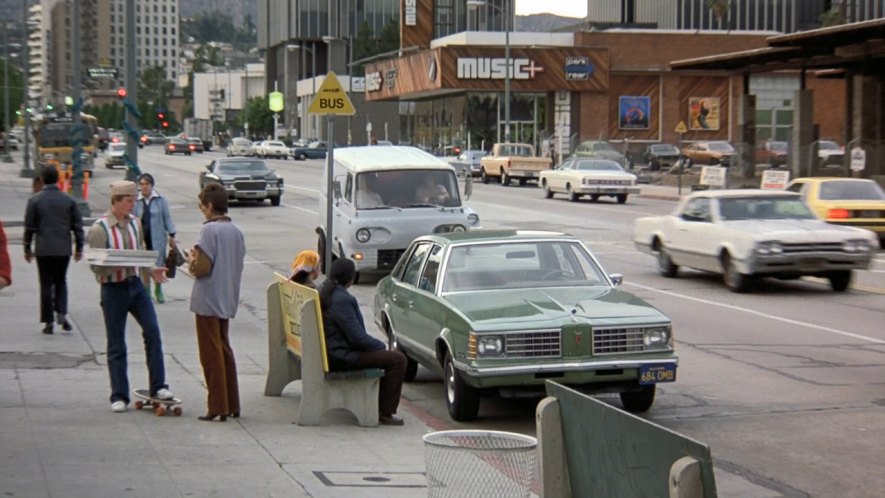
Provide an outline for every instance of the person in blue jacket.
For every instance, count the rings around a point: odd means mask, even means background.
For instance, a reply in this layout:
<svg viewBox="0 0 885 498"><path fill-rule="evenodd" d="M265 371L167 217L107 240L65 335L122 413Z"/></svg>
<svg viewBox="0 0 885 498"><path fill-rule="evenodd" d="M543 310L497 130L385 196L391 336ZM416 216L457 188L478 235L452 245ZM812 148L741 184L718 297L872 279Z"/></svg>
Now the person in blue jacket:
<svg viewBox="0 0 885 498"><path fill-rule="evenodd" d="M351 370L369 368L379 368L386 371L380 382L379 397L379 423L386 425L403 425L403 420L395 415L399 404L407 361L405 355L398 351L388 350L385 343L369 335L366 330L362 314L356 299L347 289L353 284L356 274L355 263L351 260L342 258L333 262L328 275L319 292L327 354L330 370Z"/></svg>
<svg viewBox="0 0 885 498"><path fill-rule="evenodd" d="M175 247L175 228L166 198L158 194L155 188L155 181L152 175L145 173L138 177L139 192L134 209L134 215L141 220L143 229L146 249L158 251L157 267L165 267L167 245ZM161 284L155 282L154 291L155 298L158 303L164 303L165 299ZM149 281L145 281L145 285L150 292Z"/></svg>

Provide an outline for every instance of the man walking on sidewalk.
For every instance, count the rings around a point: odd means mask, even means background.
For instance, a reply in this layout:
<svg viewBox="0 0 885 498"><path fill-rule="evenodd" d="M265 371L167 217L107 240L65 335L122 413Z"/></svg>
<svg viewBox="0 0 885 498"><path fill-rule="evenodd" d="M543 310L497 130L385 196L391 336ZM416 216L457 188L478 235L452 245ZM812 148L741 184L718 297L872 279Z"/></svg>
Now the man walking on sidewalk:
<svg viewBox="0 0 885 498"><path fill-rule="evenodd" d="M59 189L57 185L58 173L54 167L47 166L42 169L41 176L44 185L41 191L32 196L28 202L25 215L24 247L25 259L29 264L36 255L40 287L40 321L44 323L43 334L53 334L53 312L55 312L55 321L66 331L73 329L67 319L68 297L66 275L72 253L72 232L75 237L74 261L79 261L82 255L84 236L81 214L74 198ZM32 239L36 250L32 251Z"/></svg>
<svg viewBox="0 0 885 498"><path fill-rule="evenodd" d="M139 266L105 266L93 264L91 268L101 286L101 303L107 336L107 357L111 388L110 403L113 412L125 412L130 399L129 392L126 335L127 316L131 313L141 327L148 371L150 396L160 399L170 399L174 397L165 382L165 371L161 337L158 322L153 304L139 274ZM90 249L141 250L145 247L140 220L131 214L135 203L136 185L130 181L119 181L111 184L111 209L93 224L88 233ZM149 271L156 283L166 282L165 268L156 266Z"/></svg>

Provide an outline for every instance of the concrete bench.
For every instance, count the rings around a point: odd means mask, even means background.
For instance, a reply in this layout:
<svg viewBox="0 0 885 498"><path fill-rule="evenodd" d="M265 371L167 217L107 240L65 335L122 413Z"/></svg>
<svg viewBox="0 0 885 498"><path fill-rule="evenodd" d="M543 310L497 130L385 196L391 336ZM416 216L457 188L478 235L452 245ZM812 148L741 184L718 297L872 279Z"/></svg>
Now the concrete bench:
<svg viewBox="0 0 885 498"><path fill-rule="evenodd" d="M360 426L378 426L378 392L383 370L375 368L333 372L329 370L318 294L316 290L287 281L281 275L268 289L269 358L270 362L265 392L269 396L279 396L286 385L294 380L302 380L302 391L298 421L298 425L320 425L326 412L337 409L346 410L355 416Z"/></svg>

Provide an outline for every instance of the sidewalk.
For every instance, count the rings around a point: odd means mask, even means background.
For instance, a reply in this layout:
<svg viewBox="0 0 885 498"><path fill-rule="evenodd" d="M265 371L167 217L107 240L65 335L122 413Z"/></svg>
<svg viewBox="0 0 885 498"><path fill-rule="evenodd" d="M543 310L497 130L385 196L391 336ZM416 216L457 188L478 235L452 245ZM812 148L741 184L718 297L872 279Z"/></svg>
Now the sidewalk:
<svg viewBox="0 0 885 498"><path fill-rule="evenodd" d="M187 308L191 281L183 274L166 285L167 303L156 306L163 335L167 380L174 393L184 400L182 417L157 417L147 410L115 414L110 411L103 322L99 305L99 288L85 262L73 263L68 273L72 332L45 336L38 321L38 289L36 264L26 264L22 255L22 218L31 187L30 178L19 178L20 163L0 163L0 217L7 226L13 269L13 286L0 291L0 417L4 421L0 428L0 493L6 496L48 497L53 496L78 497L157 496L426 497L423 435L433 430L416 418L405 400L399 413L406 419L405 427L360 428L346 418L330 417L330 425L315 427L296 426L301 383L291 383L280 399L263 396L267 361L267 324L251 310L242 309L232 326L232 344L237 356L243 417L222 423L205 423L195 418L206 411L206 394L197 352L193 316ZM130 387L146 387L147 377L137 324L130 319L128 334ZM97 215L108 199L95 196L89 202ZM247 278L243 285L257 288L263 293L264 286Z"/></svg>

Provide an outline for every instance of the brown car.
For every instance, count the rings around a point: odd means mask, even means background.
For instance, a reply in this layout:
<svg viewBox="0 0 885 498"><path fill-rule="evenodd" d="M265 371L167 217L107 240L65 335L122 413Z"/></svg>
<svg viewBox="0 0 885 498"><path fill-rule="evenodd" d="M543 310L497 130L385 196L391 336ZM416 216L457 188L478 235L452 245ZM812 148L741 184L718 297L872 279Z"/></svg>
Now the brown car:
<svg viewBox="0 0 885 498"><path fill-rule="evenodd" d="M767 141L758 143L755 152L755 160L757 164L768 164L774 167L782 166L786 164L788 156L788 146L786 141L777 141L769 140Z"/></svg>
<svg viewBox="0 0 885 498"><path fill-rule="evenodd" d="M683 153L686 158L688 166L695 164L708 165L717 165L728 166L732 163L736 153L735 149L727 141L700 141L688 145L683 149Z"/></svg>

